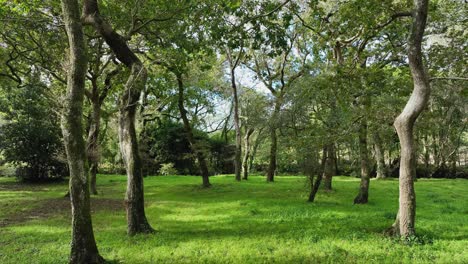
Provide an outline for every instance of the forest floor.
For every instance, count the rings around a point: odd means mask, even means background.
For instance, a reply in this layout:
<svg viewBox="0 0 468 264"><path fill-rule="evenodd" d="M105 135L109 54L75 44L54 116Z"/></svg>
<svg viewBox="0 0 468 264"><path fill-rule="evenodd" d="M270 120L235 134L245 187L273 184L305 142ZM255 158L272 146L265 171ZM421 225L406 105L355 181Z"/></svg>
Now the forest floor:
<svg viewBox="0 0 468 264"><path fill-rule="evenodd" d="M123 201L126 177L122 176L98 175L98 196L92 196L93 224L100 254L112 263L468 263L468 180L421 179L416 182L417 204L417 231L420 236L408 244L383 235L383 231L392 224L396 214L398 197L398 182L394 180L371 181L369 205L353 205L352 201L357 192L359 184L358 179L347 177L334 177L333 192L320 191L314 204L306 202L308 192L305 177L277 177L275 183L266 184L263 177L251 177L248 181L236 182L232 176L211 177L212 189L200 189L201 178L182 176L145 177L146 214L157 233L150 235L127 236ZM28 185L16 183L13 178L0 178L0 263L67 263L70 238L70 216L69 201L63 197L67 189L67 183Z"/></svg>

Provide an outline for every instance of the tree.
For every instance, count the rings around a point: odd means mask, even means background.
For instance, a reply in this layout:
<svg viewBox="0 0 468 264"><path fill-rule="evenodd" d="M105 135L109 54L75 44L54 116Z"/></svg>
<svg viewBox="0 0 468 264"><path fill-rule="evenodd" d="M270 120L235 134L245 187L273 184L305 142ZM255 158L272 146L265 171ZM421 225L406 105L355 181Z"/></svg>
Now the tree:
<svg viewBox="0 0 468 264"><path fill-rule="evenodd" d="M90 200L87 164L86 158L85 143L83 137L82 114L85 85L85 77L87 66L86 49L80 17L78 1L72 0L61 0L64 20L69 42L69 58L67 78L67 94L62 124L63 135L70 171L70 196L72 212L72 239L71 246L70 263L103 263L104 259L99 254L94 237L90 209Z"/></svg>
<svg viewBox="0 0 468 264"><path fill-rule="evenodd" d="M144 205L143 180L141 163L135 126L135 119L138 103L141 93L145 87L147 79L147 70L141 61L129 47L126 42L124 37L119 34L101 17L98 5L97 0L84 0L83 19L85 23L91 25L100 34L119 60L130 70L130 75L125 86L125 90L120 99L119 126L119 135L120 149L125 163L128 180L126 196L126 202L128 233L130 235L134 235L138 233L151 233L154 231L148 222L145 214Z"/></svg>
<svg viewBox="0 0 468 264"><path fill-rule="evenodd" d="M236 146L234 162L235 172L235 178L237 181L241 181L241 177L242 163L241 159L242 149L242 143L241 128L239 116L239 107L238 90L235 76L236 74L236 69L240 62L240 60L243 55L243 47L241 47L236 57L233 56L233 53L228 46L226 49L227 57L229 63L229 67L231 80L231 85L233 97L234 124L236 135ZM251 132L249 136L246 134L247 139L254 132ZM247 175L243 178L247 179ZM245 147L249 147L248 145Z"/></svg>
<svg viewBox="0 0 468 264"><path fill-rule="evenodd" d="M187 116L187 111L184 105L184 85L182 75L176 72L176 76L178 88L178 105L180 113L184 126L188 141L194 154L196 155L200 168L202 176L202 186L206 188L210 187L211 185L209 181L209 172L205 154L200 148L195 140L193 133L192 127L189 120Z"/></svg>
<svg viewBox="0 0 468 264"><path fill-rule="evenodd" d="M244 156L242 162L242 179L247 180L249 172L251 169L251 165L255 156L255 151L259 144L260 135L265 127L268 120L262 115L257 114L260 113L268 112L268 100L265 96L251 89L244 88L243 94L240 97L240 104L242 125L241 127L244 131ZM257 134L253 149L251 143L253 134Z"/></svg>
<svg viewBox="0 0 468 264"><path fill-rule="evenodd" d="M100 157L100 144L99 140L101 133L101 113L103 104L112 87L112 79L119 73L120 69L119 67L109 70L111 61L113 61L115 57L111 56L104 62L102 60L105 55L103 48L103 42L100 38L94 46L95 54L90 55L95 59L91 61L87 76L90 82L91 86L90 88L85 90L85 94L91 104L91 108L88 119L88 124L87 151L87 155L90 168L90 190L92 194L97 194L96 179Z"/></svg>
<svg viewBox="0 0 468 264"><path fill-rule="evenodd" d="M408 101L400 115L395 120L394 125L399 137L401 149L400 153L399 208L396 220L394 224L394 233L404 238L407 238L415 235L415 226L416 200L414 186L414 181L416 177L416 168L415 151L413 131L414 125L417 119L426 106L430 95L430 87L429 82L423 62L423 56L421 47L427 19L428 11L428 0L413 0L414 9L412 13L412 25L408 40L408 59L414 86L413 91Z"/></svg>

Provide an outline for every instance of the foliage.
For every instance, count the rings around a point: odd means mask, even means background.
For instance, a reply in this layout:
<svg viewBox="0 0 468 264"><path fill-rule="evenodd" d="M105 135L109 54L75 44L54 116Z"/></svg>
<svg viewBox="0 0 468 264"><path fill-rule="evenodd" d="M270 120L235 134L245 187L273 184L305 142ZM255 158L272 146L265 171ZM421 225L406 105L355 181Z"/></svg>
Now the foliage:
<svg viewBox="0 0 468 264"><path fill-rule="evenodd" d="M61 139L61 132L59 127L58 116L52 111L50 103L46 98L45 91L46 87L38 83L23 86L5 96L5 99L9 101L9 106L0 109L5 115L7 123L0 127L0 150L4 157L5 161L12 163L17 167L16 176L23 180L32 181L41 181L53 178L62 177L67 175L67 169L64 157L64 151Z"/></svg>
<svg viewBox="0 0 468 264"><path fill-rule="evenodd" d="M161 167L158 172L161 175L174 175L178 174L176 169L174 167L174 163L165 163L161 164Z"/></svg>
<svg viewBox="0 0 468 264"><path fill-rule="evenodd" d="M192 152L186 136L186 133L182 124L169 120L165 120L159 124L155 123L147 125L142 135L145 141L144 144L150 147L143 153L144 161L144 169L147 175L155 174L163 168L164 164L173 164L174 169L182 174L196 175L200 173L195 156ZM198 148L205 152L205 154L210 162L210 170L214 173L221 173L225 171L226 161L233 157L228 154L230 153L225 151L228 147L225 142L208 137L207 133L194 128L194 136L197 142Z"/></svg>

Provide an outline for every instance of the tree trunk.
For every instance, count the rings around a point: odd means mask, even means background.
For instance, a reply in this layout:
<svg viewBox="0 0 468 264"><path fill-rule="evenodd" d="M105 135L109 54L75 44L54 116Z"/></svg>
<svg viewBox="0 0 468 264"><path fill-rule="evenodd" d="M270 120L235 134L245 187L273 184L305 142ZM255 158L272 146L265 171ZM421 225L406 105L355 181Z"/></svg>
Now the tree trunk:
<svg viewBox="0 0 468 264"><path fill-rule="evenodd" d="M239 62L241 55L242 50L238 55L237 59L234 62L231 52L227 47L227 52L230 65L231 84L233 92L233 100L234 122L235 130L236 134L235 157L234 161L235 173L235 178L237 181L241 181L241 174L242 164L241 160L242 146L241 148L242 143L240 123L239 116L239 111L238 94L236 81L235 76L235 70Z"/></svg>
<svg viewBox="0 0 468 264"><path fill-rule="evenodd" d="M178 105L182 120L183 120L184 128L187 136L187 140L188 140L193 153L196 155L200 168L202 176L202 186L206 188L211 186L209 179L209 172L205 156L202 150L199 149L195 140L191 126L189 120L187 116L187 112L184 106L184 87L182 78L182 74L176 74L178 85Z"/></svg>
<svg viewBox="0 0 468 264"><path fill-rule="evenodd" d="M361 122L359 129L359 146L361 165L361 179L359 192L357 196L354 200L354 204L366 204L368 201L368 195L370 179L368 155L367 146L367 121L365 117Z"/></svg>
<svg viewBox="0 0 468 264"><path fill-rule="evenodd" d="M274 182L274 177L276 172L277 166L277 129L278 117L280 110L281 106L282 96L278 96L280 97L276 97L274 111L270 120L270 138L271 142L270 149L270 155L269 168L268 166L266 181L269 182Z"/></svg>
<svg viewBox="0 0 468 264"><path fill-rule="evenodd" d="M88 175L86 163L86 156L85 143L83 137L83 127L82 123L83 105L85 85L85 76L87 68L86 50L80 18L78 1L74 0L61 0L64 21L69 43L69 60L67 78L67 96L62 121L62 131L68 160L70 175L70 183L69 190L71 203L72 219L72 232L71 251L69 263L103 263L104 259L99 254L96 244L93 231L90 208L90 198L88 182Z"/></svg>
<svg viewBox="0 0 468 264"><path fill-rule="evenodd" d="M325 190L330 191L332 190L332 178L336 173L335 160L334 162L335 154L335 149L334 144L330 144L326 146L325 147L326 158L325 160L323 172L324 188Z"/></svg>
<svg viewBox="0 0 468 264"><path fill-rule="evenodd" d="M385 179L387 176L385 165L384 155L384 151L382 143L382 141L378 132L374 132L374 143L375 157L377 165L377 174L376 178L379 179Z"/></svg>
<svg viewBox="0 0 468 264"><path fill-rule="evenodd" d="M428 0L414 0L413 22L408 42L408 59L414 85L413 91L406 105L401 113L396 119L394 125L399 137L401 149L399 190L399 211L398 215L399 229L399 235L406 238L415 234L415 223L416 197L414 187L414 180L416 176L414 143L413 132L415 121L426 106L430 95L430 87L428 78L425 71L422 59L421 45L427 19L428 5Z"/></svg>
<svg viewBox="0 0 468 264"><path fill-rule="evenodd" d="M263 127L258 130L257 135L255 139L254 144L252 149L252 153L249 161L248 170L249 172L252 171L253 167L253 163L256 156L257 151L261 141L262 141L262 138L260 136L262 132L263 128Z"/></svg>
<svg viewBox="0 0 468 264"><path fill-rule="evenodd" d="M101 103L100 105L99 96L98 92L97 83L93 79L92 87L91 96L90 100L92 109L90 117L90 121L89 130L87 141L87 150L88 160L90 168L90 189L91 193L95 195L98 194L96 186L96 177L98 170L98 166L100 154L99 147L100 120Z"/></svg>
<svg viewBox="0 0 468 264"><path fill-rule="evenodd" d="M250 150L251 152L250 142L250 138L254 131L254 129L252 128L248 128L245 135L244 142L245 146L244 149L244 156L242 165L243 169L243 175L242 179L245 180L249 179L248 178L249 168Z"/></svg>
<svg viewBox="0 0 468 264"><path fill-rule="evenodd" d="M127 212L128 234L133 235L140 233L151 233L154 231L148 222L145 214L142 166L140 155L138 148L138 144L135 126L135 118L140 92L145 87L147 76L146 69L141 64L133 64L130 76L125 86L125 91L120 100L119 123L119 135L120 149L127 173L127 179L126 204Z"/></svg>
<svg viewBox="0 0 468 264"><path fill-rule="evenodd" d="M317 174L317 178L313 182L313 176L310 177L311 189L311 191L309 195L308 202L314 202L316 194L318 191L323 177L325 166L326 168L327 159L329 159L328 152L326 147L324 147L322 151L323 155L322 153L321 167Z"/></svg>
<svg viewBox="0 0 468 264"><path fill-rule="evenodd" d="M135 128L135 116L141 91L145 88L147 77L147 70L139 59L126 43L124 38L120 35L105 21L100 17L97 0L84 0L83 21L87 24L92 25L95 29L104 39L106 43L111 49L116 56L131 72L126 84L124 92L120 100L119 125L119 135L120 149L127 173L127 189L125 198L127 215L128 234L133 235L140 233L150 233L154 231L148 222L145 214L144 205L143 179L142 175L141 160L138 149L138 143Z"/></svg>

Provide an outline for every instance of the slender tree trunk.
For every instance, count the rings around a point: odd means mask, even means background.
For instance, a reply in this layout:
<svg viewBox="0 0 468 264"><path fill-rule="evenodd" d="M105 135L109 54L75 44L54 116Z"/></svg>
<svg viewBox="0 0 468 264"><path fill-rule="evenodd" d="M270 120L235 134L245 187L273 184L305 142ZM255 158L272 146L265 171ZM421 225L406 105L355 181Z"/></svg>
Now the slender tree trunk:
<svg viewBox="0 0 468 264"><path fill-rule="evenodd" d="M361 122L359 129L359 145L361 165L361 179L359 192L357 196L354 200L354 204L366 204L368 201L368 196L370 179L368 155L367 144L367 121L365 117Z"/></svg>
<svg viewBox="0 0 468 264"><path fill-rule="evenodd" d="M311 185L311 191L309 195L308 202L314 202L315 198L320 186L323 177L325 166L326 168L327 159L329 159L328 152L326 147L324 147L322 151L323 155L322 153L321 167L317 174L317 178L313 182L313 177L312 175L310 179Z"/></svg>
<svg viewBox="0 0 468 264"><path fill-rule="evenodd" d="M262 138L260 136L262 132L263 128L260 128L257 133L252 150L252 153L249 160L249 165L248 170L249 172L253 170L253 163L256 156L257 151L261 141L262 141Z"/></svg>
<svg viewBox="0 0 468 264"><path fill-rule="evenodd" d="M133 235L140 233L151 233L154 231L148 222L145 214L142 169L141 159L139 155L137 137L135 129L135 117L141 92L146 87L147 73L146 69L140 60L129 47L122 36L117 33L100 15L97 0L84 0L83 17L84 22L93 26L96 31L100 34L116 56L126 67L130 69L130 75L125 85L125 89L120 101L119 124L119 136L120 148L126 169L127 175L127 188L125 201L126 203L128 234Z"/></svg>
<svg viewBox="0 0 468 264"><path fill-rule="evenodd" d="M399 190L399 211L397 220L399 223L399 235L406 238L415 234L416 197L414 187L414 180L416 177L414 140L413 135L413 130L415 121L426 106L430 95L430 88L429 81L424 68L422 57L421 45L427 19L428 5L428 0L414 0L413 22L408 42L408 55L409 63L414 85L413 91L405 107L401 113L396 119L394 125L397 131L400 142L401 149Z"/></svg>
<svg viewBox="0 0 468 264"><path fill-rule="evenodd" d="M91 193L95 195L98 194L96 186L96 177L98 170L98 165L100 156L99 145L100 121L100 117L101 105L99 101L99 96L96 83L93 84L92 98L90 98L92 110L91 113L89 130L87 142L87 148L88 160L90 168L90 189Z"/></svg>
<svg viewBox="0 0 468 264"><path fill-rule="evenodd" d="M71 251L69 263L103 263L104 259L99 254L96 244L93 231L90 208L90 200L88 174L86 163L86 154L82 123L83 105L85 86L85 76L87 68L86 49L80 17L78 1L74 0L61 0L64 21L69 43L69 60L67 78L67 96L62 121L62 127L63 135L68 161L70 173L70 186L69 190L71 203L72 219L72 232Z"/></svg>
<svg viewBox="0 0 468 264"><path fill-rule="evenodd" d="M197 143L193 135L192 127L191 126L189 120L187 116L187 112L184 106L184 87L182 78L182 74L176 74L178 85L178 105L182 120L183 120L184 127L192 152L196 155L200 168L202 176L202 186L206 188L211 186L209 179L209 172L205 156L202 150L198 149Z"/></svg>
<svg viewBox="0 0 468 264"><path fill-rule="evenodd" d="M328 191L332 191L332 178L336 173L335 160L334 162L335 154L335 149L334 144L330 144L326 146L325 147L326 157L324 165L323 173L324 189Z"/></svg>
<svg viewBox="0 0 468 264"><path fill-rule="evenodd" d="M242 165L243 169L243 175L242 179L245 180L249 179L248 178L249 170L249 163L251 149L250 144L250 138L254 131L254 129L252 128L248 128L245 134L244 143L245 144L244 151L244 156Z"/></svg>
<svg viewBox="0 0 468 264"><path fill-rule="evenodd" d="M234 61L232 57L231 51L227 47L227 52L230 65L231 85L233 93L233 101L234 119L234 123L236 135L235 156L234 162L235 172L235 178L237 181L241 181L241 174L242 164L241 160L242 146L242 141L240 124L239 115L239 110L238 93L235 75L235 71L240 59L242 51L238 54L238 58Z"/></svg>
<svg viewBox="0 0 468 264"><path fill-rule="evenodd" d="M424 166L425 168L424 177L430 177L431 174L429 170L430 155L429 150L429 144L427 136L427 133L424 137Z"/></svg>
<svg viewBox="0 0 468 264"><path fill-rule="evenodd" d="M376 178L379 179L385 179L387 176L385 165L384 155L384 151L382 143L382 141L378 132L374 132L374 143L375 157L377 164L377 174Z"/></svg>
<svg viewBox="0 0 468 264"><path fill-rule="evenodd" d="M281 106L282 96L278 97L276 97L274 111L270 120L270 139L271 143L270 148L270 155L269 168L268 166L266 181L269 182L274 182L274 177L276 172L277 166L277 129L278 117L280 110Z"/></svg>

